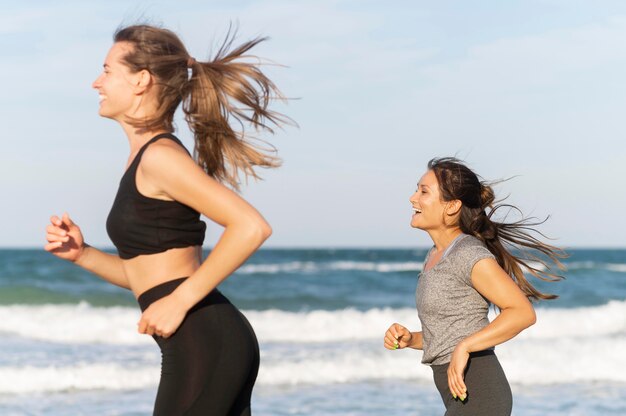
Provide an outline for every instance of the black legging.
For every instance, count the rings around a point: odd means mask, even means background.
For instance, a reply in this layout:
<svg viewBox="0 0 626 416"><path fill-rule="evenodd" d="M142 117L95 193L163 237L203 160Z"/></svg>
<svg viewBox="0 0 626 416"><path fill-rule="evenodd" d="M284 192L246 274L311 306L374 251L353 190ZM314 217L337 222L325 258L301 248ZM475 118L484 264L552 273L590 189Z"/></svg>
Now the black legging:
<svg viewBox="0 0 626 416"><path fill-rule="evenodd" d="M250 400L259 365L259 353L258 344L253 330L246 318L218 290L214 290L190 310L180 327L170 338L165 339L158 336L153 336L161 350L162 356L161 378L155 403L154 416L250 416ZM185 278L180 278L155 286L139 296L138 302L143 312L153 302L171 293Z"/></svg>
<svg viewBox="0 0 626 416"><path fill-rule="evenodd" d="M446 408L445 416L460 416L464 415L473 416L477 415L484 416L510 416L512 408L512 396L509 384L502 368L493 350L471 353L463 378L467 388L467 395L466 400L454 399L449 389L447 371L449 364L437 365L432 365L434 380Z"/></svg>

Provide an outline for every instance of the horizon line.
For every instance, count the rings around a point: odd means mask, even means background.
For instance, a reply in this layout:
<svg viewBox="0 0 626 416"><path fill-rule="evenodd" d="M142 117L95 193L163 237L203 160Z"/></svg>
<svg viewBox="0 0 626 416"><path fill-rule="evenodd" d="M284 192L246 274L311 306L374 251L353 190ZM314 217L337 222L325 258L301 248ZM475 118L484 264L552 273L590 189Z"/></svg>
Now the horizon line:
<svg viewBox="0 0 626 416"><path fill-rule="evenodd" d="M294 245L292 246L278 245L261 246L257 251L266 249L287 250L299 249L304 250L344 250L359 249L382 250L392 250L396 249L407 250L416 249L420 250L425 249L429 249L433 246L411 246L399 245L395 246L355 245ZM577 250L626 250L626 246L591 246L573 245L571 246L563 246L562 248L567 251L572 249ZM32 245L8 246L0 245L0 250L38 250L45 251L43 247ZM100 250L116 251L115 246L92 246ZM203 245L202 250L212 249L215 246L207 246Z"/></svg>

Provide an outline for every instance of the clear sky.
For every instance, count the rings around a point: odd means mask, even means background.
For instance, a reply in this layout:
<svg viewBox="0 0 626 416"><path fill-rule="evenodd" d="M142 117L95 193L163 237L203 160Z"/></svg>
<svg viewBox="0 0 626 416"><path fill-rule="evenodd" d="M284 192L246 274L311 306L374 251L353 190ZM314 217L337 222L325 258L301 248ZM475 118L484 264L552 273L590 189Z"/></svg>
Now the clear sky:
<svg viewBox="0 0 626 416"><path fill-rule="evenodd" d="M285 95L295 99L277 107L297 121L300 127L288 127L269 138L278 148L285 166L265 174L265 180L245 187L241 193L261 211L275 229L266 246L285 247L320 246L427 246L428 236L409 227L411 208L408 200L430 157L457 155L486 179L513 178L494 189L531 216L552 216L542 229L559 244L570 247L626 247L626 223L624 219L626 162L626 5L623 1L530 0L520 1L331 1L327 0L223 1L0 1L0 43L2 142L0 181L3 197L0 213L5 222L0 237L0 247L42 247L48 216L68 211L82 228L88 242L101 247L110 246L104 223L128 156L128 143L119 125L97 115L98 95L90 85L98 75L117 25L143 21L155 22L178 32L195 58L204 60L227 31L229 22L238 22L240 41L262 34L272 38L257 49L256 54L286 66L266 68ZM180 138L191 148L191 137L184 122L178 121ZM215 241L220 229L212 225L207 234L207 245Z"/></svg>

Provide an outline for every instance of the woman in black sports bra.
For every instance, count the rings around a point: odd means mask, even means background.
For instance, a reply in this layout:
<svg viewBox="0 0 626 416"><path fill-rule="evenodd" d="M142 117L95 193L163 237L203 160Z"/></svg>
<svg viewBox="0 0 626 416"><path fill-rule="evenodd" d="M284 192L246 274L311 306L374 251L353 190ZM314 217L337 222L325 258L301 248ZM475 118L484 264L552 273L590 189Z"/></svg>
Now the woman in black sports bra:
<svg viewBox="0 0 626 416"><path fill-rule="evenodd" d="M130 145L129 161L107 220L107 231L119 255L105 253L86 244L79 228L66 213L61 218L53 216L47 230L46 250L63 259L69 260L114 284L132 290L143 312L138 324L138 332L153 336L162 351L162 373L154 410L154 415L249 415L251 394L259 366L258 345L253 331L245 317L218 291L217 286L242 264L271 234L271 228L258 212L225 184L237 189L239 173L257 178L254 166L277 167L278 159L247 142L243 133L232 129L229 120L271 131L267 123L277 125L286 119L266 109L271 97L281 97L276 87L259 69L258 64L245 59L249 50L263 39L256 39L233 49L230 35L214 58L207 62L196 61L187 51L177 35L168 30L146 25L137 25L119 29L114 36L114 43L105 60L103 72L92 85L100 95L99 115L117 121L125 131ZM194 134L196 161L172 133L174 113L181 103L185 118ZM200 213L224 227L224 232L206 260L202 261L201 251L205 230Z"/></svg>

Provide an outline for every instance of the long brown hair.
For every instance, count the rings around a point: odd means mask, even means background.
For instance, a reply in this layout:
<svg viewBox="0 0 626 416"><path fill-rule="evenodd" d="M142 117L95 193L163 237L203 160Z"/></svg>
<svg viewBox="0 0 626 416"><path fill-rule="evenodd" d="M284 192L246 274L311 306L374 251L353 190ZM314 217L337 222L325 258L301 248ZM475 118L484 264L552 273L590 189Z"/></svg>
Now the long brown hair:
<svg viewBox="0 0 626 416"><path fill-rule="evenodd" d="M492 187L486 182L480 180L478 176L461 161L455 158L446 157L429 160L428 167L436 175L443 201L461 200L462 204L458 225L463 233L475 236L482 241L496 258L499 264L514 280L527 297L534 299L555 299L556 295L541 293L524 276L523 268L537 278L548 281L557 281L564 277L552 272L553 267L564 269L560 259L568 256L562 249L540 241L536 235L546 237L535 228L544 222L525 218L512 222L500 222L493 219L495 212L505 207L521 213L518 208L509 204L497 204ZM512 251L519 252L519 255L514 255Z"/></svg>
<svg viewBox="0 0 626 416"><path fill-rule="evenodd" d="M194 135L194 154L198 163L209 175L238 189L240 173L259 179L254 167L276 167L281 164L273 146L268 145L269 149L252 143L244 130L244 125L249 124L256 130L273 131L271 127L290 121L287 117L267 109L271 99L283 97L274 84L259 68L260 59L247 54L249 50L266 38L256 38L233 49L235 33L229 30L223 43L213 58L205 62L197 61L188 53L183 43L175 33L169 30L149 25L134 25L117 29L114 35L114 42L129 42L132 46L130 52L124 56L123 61L134 73L146 69L156 79L158 107L154 116L148 119L128 119L129 123L135 127L150 130L163 129L174 132L173 117L181 101L185 119ZM239 124L240 130L235 130L230 123Z"/></svg>

